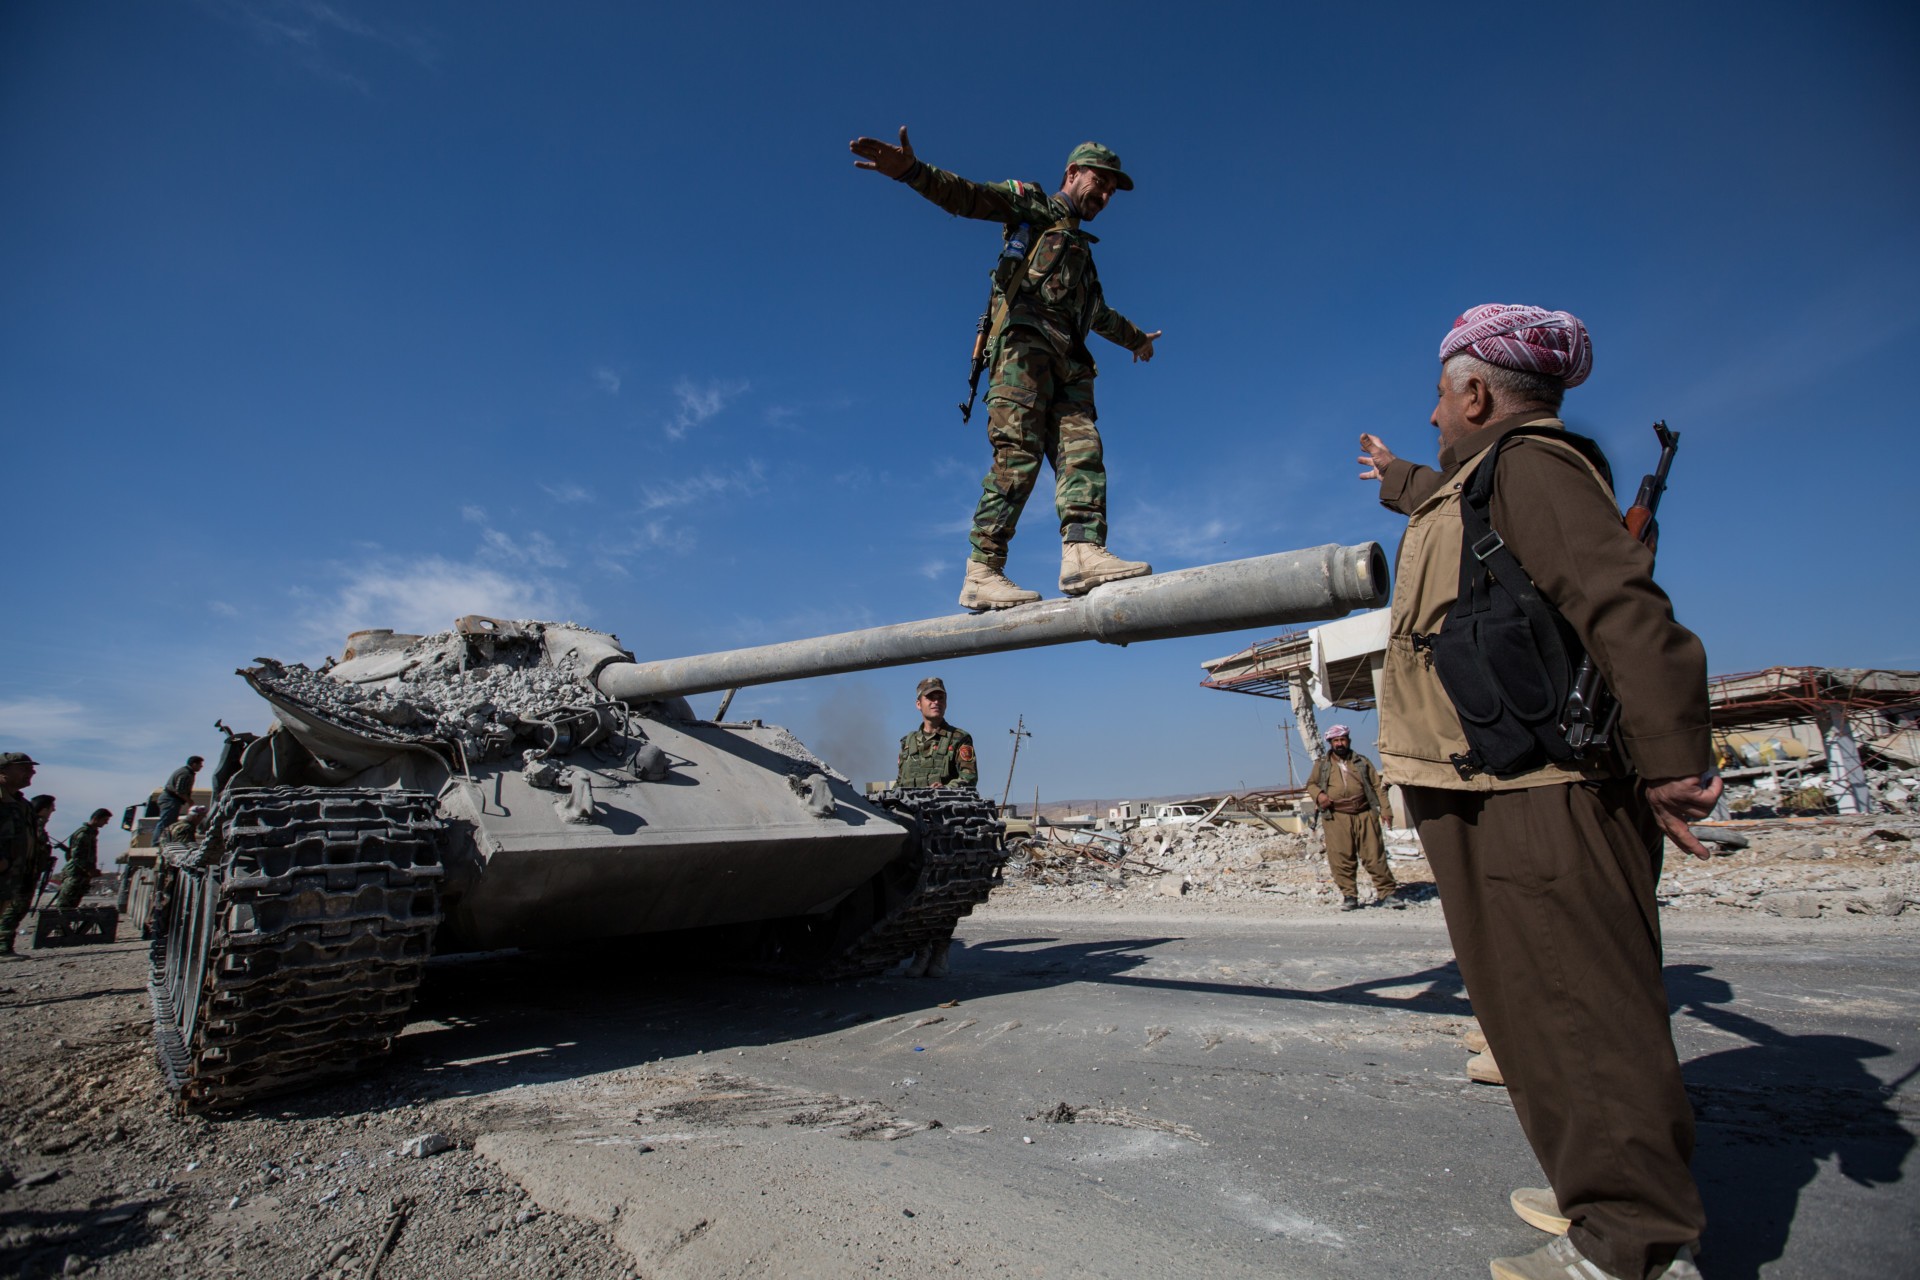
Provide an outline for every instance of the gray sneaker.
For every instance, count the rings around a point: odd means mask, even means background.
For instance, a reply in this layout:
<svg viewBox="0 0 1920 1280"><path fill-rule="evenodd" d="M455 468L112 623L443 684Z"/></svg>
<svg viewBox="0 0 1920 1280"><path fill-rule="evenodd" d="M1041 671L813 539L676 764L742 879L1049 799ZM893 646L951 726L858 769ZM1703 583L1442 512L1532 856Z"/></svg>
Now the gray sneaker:
<svg viewBox="0 0 1920 1280"><path fill-rule="evenodd" d="M1622 1280L1584 1257L1566 1236L1559 1236L1541 1248L1523 1256L1492 1259L1489 1267L1493 1280ZM1655 1275L1654 1280L1700 1280L1700 1272L1693 1262L1691 1249L1683 1246L1670 1264Z"/></svg>

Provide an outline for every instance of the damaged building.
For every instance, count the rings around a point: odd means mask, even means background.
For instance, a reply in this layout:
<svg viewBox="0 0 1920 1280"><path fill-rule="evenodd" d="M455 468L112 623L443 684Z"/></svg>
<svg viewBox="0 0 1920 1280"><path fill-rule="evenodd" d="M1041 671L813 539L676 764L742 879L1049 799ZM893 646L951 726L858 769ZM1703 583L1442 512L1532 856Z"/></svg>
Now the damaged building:
<svg viewBox="0 0 1920 1280"><path fill-rule="evenodd" d="M1709 691L1716 758L1728 788L1719 817L1825 813L1909 813L1920 805L1920 671L1779 665L1760 671L1711 677ZM1309 764L1325 750L1317 728L1318 714L1334 709L1374 710L1388 635L1388 610L1381 609L1263 640L1231 655L1205 662L1202 687L1289 701ZM1395 788L1396 826L1405 824Z"/></svg>

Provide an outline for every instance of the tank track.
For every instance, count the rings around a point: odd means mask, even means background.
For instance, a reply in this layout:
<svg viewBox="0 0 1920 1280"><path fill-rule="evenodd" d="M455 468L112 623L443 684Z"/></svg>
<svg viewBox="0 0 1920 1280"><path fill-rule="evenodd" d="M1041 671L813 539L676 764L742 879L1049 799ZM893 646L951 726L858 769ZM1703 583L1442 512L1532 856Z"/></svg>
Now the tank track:
<svg viewBox="0 0 1920 1280"><path fill-rule="evenodd" d="M920 788L890 790L873 797L875 803L912 823L918 848L910 857L915 864L881 872L896 879L875 921L814 973L817 978L834 979L877 975L913 955L919 947L949 939L958 920L986 901L992 889L999 884L1007 854L1003 846L1004 827L994 803L968 790Z"/></svg>
<svg viewBox="0 0 1920 1280"><path fill-rule="evenodd" d="M443 829L432 795L409 791L278 787L227 792L217 804L202 844L169 846L161 852L165 898L156 908L150 986L160 1064L170 1087L190 1109L225 1109L366 1067L383 1055L405 1024L440 917Z"/></svg>

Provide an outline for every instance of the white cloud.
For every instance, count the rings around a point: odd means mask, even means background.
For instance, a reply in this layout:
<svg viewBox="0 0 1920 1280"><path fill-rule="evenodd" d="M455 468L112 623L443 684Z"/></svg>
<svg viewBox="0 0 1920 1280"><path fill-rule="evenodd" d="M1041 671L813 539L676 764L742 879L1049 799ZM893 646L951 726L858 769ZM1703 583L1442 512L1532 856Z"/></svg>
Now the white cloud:
<svg viewBox="0 0 1920 1280"><path fill-rule="evenodd" d="M339 53L356 54L368 44L396 52L428 70L437 66L441 55L435 43L421 34L366 21L325 0L199 0L205 10L246 30L262 46L284 50L310 72L366 95L373 91L366 79L338 64Z"/></svg>
<svg viewBox="0 0 1920 1280"><path fill-rule="evenodd" d="M303 620L308 635L332 644L353 630L377 627L424 634L447 629L458 617L475 614L516 619L563 619L578 611L569 593L559 584L543 578L523 577L486 565L452 561L437 555L410 560L384 559L343 568L340 586L316 599Z"/></svg>
<svg viewBox="0 0 1920 1280"><path fill-rule="evenodd" d="M219 600L208 600L207 605L208 610L216 616L224 618L236 618L240 616L240 610L235 606L225 601Z"/></svg>
<svg viewBox="0 0 1920 1280"><path fill-rule="evenodd" d="M551 484L543 483L538 486L555 501L564 505L576 505L592 503L595 499L594 493L583 486L568 482Z"/></svg>
<svg viewBox="0 0 1920 1280"><path fill-rule="evenodd" d="M493 526L486 511L478 506L468 505L461 508L462 519L480 526L483 548L492 555L510 562L544 568L564 568L568 562L549 536L538 530L517 536L509 534Z"/></svg>
<svg viewBox="0 0 1920 1280"><path fill-rule="evenodd" d="M764 468L757 459L748 459L744 469L726 472L708 469L696 475L676 481L645 486L641 492L640 511L645 512L676 508L734 493L748 496L760 493L764 488Z"/></svg>
<svg viewBox="0 0 1920 1280"><path fill-rule="evenodd" d="M1235 504L1217 499L1198 508L1168 506L1140 502L1130 506L1122 519L1111 521L1110 541L1117 556L1208 564L1233 557L1236 540L1243 534L1240 521L1219 517L1196 519L1191 513L1194 509L1235 510Z"/></svg>
<svg viewBox="0 0 1920 1280"><path fill-rule="evenodd" d="M41 743L60 743L97 738L102 731L98 721L82 704L68 699L47 697L29 697L0 701L0 723L8 740Z"/></svg>
<svg viewBox="0 0 1920 1280"><path fill-rule="evenodd" d="M629 528L621 535L604 540L597 548L601 566L622 574L627 573L624 560L650 551L661 550L682 554L691 552L698 541L693 531L664 518L652 518Z"/></svg>
<svg viewBox="0 0 1920 1280"><path fill-rule="evenodd" d="M678 407L663 429L668 438L677 441L683 439L693 427L700 425L716 416L749 388L746 382L709 381L701 385L683 379L673 388Z"/></svg>
<svg viewBox="0 0 1920 1280"><path fill-rule="evenodd" d="M599 366L593 370L592 375L595 385L602 391L609 395L618 395L622 385L622 377L618 372L605 366Z"/></svg>
<svg viewBox="0 0 1920 1280"><path fill-rule="evenodd" d="M930 559L922 563L916 571L920 576L930 580L935 580L947 576L952 568L951 562L943 559Z"/></svg>

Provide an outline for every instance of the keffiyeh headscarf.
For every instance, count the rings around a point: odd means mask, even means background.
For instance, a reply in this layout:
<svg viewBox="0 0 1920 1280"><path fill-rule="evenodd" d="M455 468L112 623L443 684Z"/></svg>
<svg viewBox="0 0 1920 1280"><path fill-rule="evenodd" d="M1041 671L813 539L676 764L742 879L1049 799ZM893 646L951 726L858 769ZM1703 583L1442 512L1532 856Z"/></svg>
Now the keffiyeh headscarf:
<svg viewBox="0 0 1920 1280"><path fill-rule="evenodd" d="M1509 369L1552 376L1570 388L1586 381L1592 366L1592 344L1584 323L1569 313L1522 305L1486 304L1470 309L1458 318L1438 349L1441 363L1464 350L1487 363Z"/></svg>

